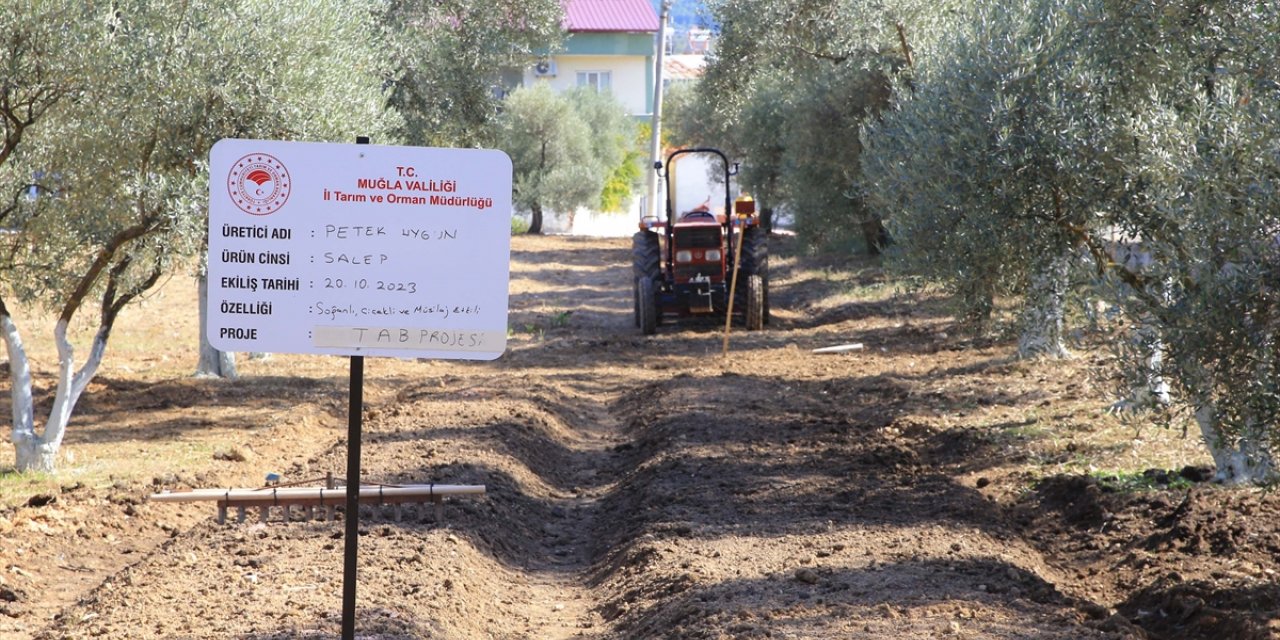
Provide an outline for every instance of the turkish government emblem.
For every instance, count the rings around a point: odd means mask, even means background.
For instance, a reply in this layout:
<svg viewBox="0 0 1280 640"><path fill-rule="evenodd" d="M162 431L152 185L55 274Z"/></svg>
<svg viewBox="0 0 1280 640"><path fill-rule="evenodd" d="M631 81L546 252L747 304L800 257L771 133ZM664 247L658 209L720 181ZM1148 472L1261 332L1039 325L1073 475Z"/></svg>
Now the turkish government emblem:
<svg viewBox="0 0 1280 640"><path fill-rule="evenodd" d="M290 195L291 183L288 171L279 160L269 154L255 153L240 158L232 167L228 175L228 189L232 200L238 208L249 214L264 216L275 212L284 206Z"/></svg>

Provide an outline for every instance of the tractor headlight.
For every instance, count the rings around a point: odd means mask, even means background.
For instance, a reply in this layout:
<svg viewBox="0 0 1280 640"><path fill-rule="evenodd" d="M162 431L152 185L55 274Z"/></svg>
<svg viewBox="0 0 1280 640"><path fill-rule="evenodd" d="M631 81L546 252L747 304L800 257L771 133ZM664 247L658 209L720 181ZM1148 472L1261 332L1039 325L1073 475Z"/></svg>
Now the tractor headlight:
<svg viewBox="0 0 1280 640"><path fill-rule="evenodd" d="M705 260L710 261L719 261L721 258L721 251L717 249L712 249L705 252Z"/></svg>
<svg viewBox="0 0 1280 640"><path fill-rule="evenodd" d="M675 257L676 262L688 263L692 261L692 252L688 250L681 250L676 252Z"/></svg>

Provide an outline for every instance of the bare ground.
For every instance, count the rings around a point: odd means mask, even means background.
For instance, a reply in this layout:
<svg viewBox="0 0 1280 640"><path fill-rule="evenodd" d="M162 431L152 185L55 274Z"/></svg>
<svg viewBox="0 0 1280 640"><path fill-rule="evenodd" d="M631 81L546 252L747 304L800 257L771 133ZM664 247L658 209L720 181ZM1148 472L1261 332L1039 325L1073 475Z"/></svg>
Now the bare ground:
<svg viewBox="0 0 1280 640"><path fill-rule="evenodd" d="M725 360L716 322L684 322L643 338L632 325L628 241L521 237L513 242L510 349L494 363L368 361L362 465L366 481L485 484L486 497L448 501L442 522L428 509L397 520L388 508L371 508L361 521L358 636L365 638L1062 638L1271 638L1280 630L1279 501L1273 495L1203 483L1205 459L1195 442L1107 416L1108 398L1090 382L1102 355L1086 343L1068 363L1014 360L1010 343L967 338L950 323L942 299L893 289L873 265L798 255L785 237L775 242L771 290L774 319L765 332L735 332ZM258 485L268 471L296 481L345 471L346 360L282 355L244 362L240 381L199 380L185 375L194 365L194 287L177 278L123 321L105 367L78 410L59 477L0 479L0 638L319 638L339 635L342 582L342 525L332 522L215 523L212 508L147 502L156 489ZM810 349L855 341L868 349L843 355L814 355ZM37 367L50 371L48 352L37 351Z"/></svg>

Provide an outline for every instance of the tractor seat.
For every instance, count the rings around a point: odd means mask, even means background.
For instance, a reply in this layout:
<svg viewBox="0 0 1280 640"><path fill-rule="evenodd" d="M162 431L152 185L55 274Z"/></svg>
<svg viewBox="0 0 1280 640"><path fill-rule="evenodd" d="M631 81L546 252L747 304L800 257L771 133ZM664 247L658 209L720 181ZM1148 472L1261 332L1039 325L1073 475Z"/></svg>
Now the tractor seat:
<svg viewBox="0 0 1280 640"><path fill-rule="evenodd" d="M704 209L696 209L685 213L681 215L681 220L688 221L698 221L702 220L709 221L715 221L716 217L710 212Z"/></svg>

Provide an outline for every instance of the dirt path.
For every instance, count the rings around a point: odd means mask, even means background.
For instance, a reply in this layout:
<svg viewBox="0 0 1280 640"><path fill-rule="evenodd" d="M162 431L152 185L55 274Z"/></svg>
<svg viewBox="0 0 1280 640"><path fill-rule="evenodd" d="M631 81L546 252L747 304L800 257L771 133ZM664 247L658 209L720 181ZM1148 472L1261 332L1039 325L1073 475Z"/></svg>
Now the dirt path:
<svg viewBox="0 0 1280 640"><path fill-rule="evenodd" d="M374 508L364 515L360 540L359 635L364 638L896 638L1266 638L1275 632L1280 590L1271 571L1275 556L1276 499L1196 485L1145 493L1112 492L1093 478L1065 475L1077 461L1144 464L1123 426L1100 413L1106 399L1083 382L1093 362L1031 363L1012 360L1010 345L958 337L938 299L890 290L876 270L795 255L783 238L772 263L773 324L767 331L734 334L732 356L724 361L716 322L685 322L646 339L633 326L628 241L518 237L513 248L510 350L494 363L369 361L363 465L366 481L484 483L487 496L448 502L442 522L426 510L397 521L390 510ZM100 582L42 610L35 582L19 589L21 608L0 635L17 638L335 638L341 605L342 530L336 522L215 524L211 514L139 502L125 519L118 508L95 514L133 533L152 531L158 521L178 524L137 539L134 560L94 574ZM346 468L340 367L280 356L274 364L249 365L244 381L221 388L209 403L311 416L237 434L258 455L217 469L179 473L175 487L254 478L267 469L300 479ZM1195 445L1148 435L1165 469L1200 463ZM170 387L151 382L115 395L101 390L97 411ZM813 355L811 348L861 341L867 350L838 356ZM89 534L79 544L106 557L116 548ZM12 539L0 547L7 567L17 562ZM74 491L54 507L71 510L79 504ZM141 496L152 487L123 485L119 492ZM40 513L30 506L10 518Z"/></svg>

